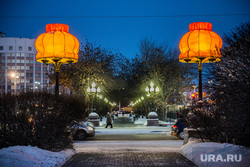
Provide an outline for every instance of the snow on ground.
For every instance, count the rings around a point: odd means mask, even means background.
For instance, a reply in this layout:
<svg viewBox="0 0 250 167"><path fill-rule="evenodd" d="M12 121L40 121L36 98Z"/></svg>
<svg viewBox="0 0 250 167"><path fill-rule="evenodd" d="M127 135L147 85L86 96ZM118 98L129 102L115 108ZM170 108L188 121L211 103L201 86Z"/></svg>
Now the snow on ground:
<svg viewBox="0 0 250 167"><path fill-rule="evenodd" d="M145 117L143 118L139 117L141 118L139 118L136 120L134 122L135 125L145 125L146 127L147 123L147 119Z"/></svg>
<svg viewBox="0 0 250 167"><path fill-rule="evenodd" d="M201 142L197 140L193 140L195 141L190 141L186 144L181 147L179 152L186 157L195 163L197 166L202 167L207 167L205 166L214 167L228 166L231 167L248 167L250 163L250 149L245 147L226 143L220 144L222 143L206 142Z"/></svg>
<svg viewBox="0 0 250 167"><path fill-rule="evenodd" d="M3 167L48 167L61 166L75 154L75 152L73 149L69 149L58 152L54 152L40 149L40 148L29 146L15 146L11 147L5 148L0 149L0 166Z"/></svg>
<svg viewBox="0 0 250 167"><path fill-rule="evenodd" d="M143 141L131 141L133 140L128 141L124 140L114 141L102 141L104 140L99 141L93 140L94 141L89 141L85 142L79 141L74 142L74 147L77 153L84 152L90 153L93 152L113 152L111 153L118 152L124 152L128 151L139 152L178 152L180 148L183 144L183 140L165 140L149 141L151 140Z"/></svg>
<svg viewBox="0 0 250 167"><path fill-rule="evenodd" d="M95 130L96 134L143 134L158 133L162 133L167 134L165 133L170 133L170 128L172 127L165 127L153 126L150 126L146 127L132 127L134 128L128 127L116 127L110 128L98 127L97 126Z"/></svg>
<svg viewBox="0 0 250 167"><path fill-rule="evenodd" d="M209 166L214 167L221 166L240 167L249 166L250 162L250 149L240 146L225 143L223 144L211 142L201 142L197 140L191 140L186 144L182 146L183 142L182 140L162 140L160 141L84 141L74 142L74 145L76 152L106 152L104 151L111 152L127 151L129 150L141 152L177 152L177 151L192 161L198 166ZM58 152L53 152L40 149L36 147L26 146L15 146L11 147L0 149L0 166L9 167L17 166L24 167L46 167L61 166L75 154L74 150L70 149ZM96 127L96 133L107 134L139 134L162 133L169 133L170 127L155 127L157 126L150 127L140 126L142 127L112 128Z"/></svg>

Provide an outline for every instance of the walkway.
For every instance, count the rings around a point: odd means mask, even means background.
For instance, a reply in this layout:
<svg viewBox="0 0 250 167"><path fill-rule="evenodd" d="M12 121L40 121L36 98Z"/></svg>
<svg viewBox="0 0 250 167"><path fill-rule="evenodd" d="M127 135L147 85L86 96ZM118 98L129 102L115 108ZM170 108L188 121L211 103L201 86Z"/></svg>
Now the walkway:
<svg viewBox="0 0 250 167"><path fill-rule="evenodd" d="M112 153L107 152L85 153L80 153L74 156L71 160L66 163L63 167L162 167L160 166L167 167L192 167L197 166L183 156L175 152L165 152L167 153L161 152L158 153L154 152L136 152L132 150L125 150L117 153L111 152Z"/></svg>

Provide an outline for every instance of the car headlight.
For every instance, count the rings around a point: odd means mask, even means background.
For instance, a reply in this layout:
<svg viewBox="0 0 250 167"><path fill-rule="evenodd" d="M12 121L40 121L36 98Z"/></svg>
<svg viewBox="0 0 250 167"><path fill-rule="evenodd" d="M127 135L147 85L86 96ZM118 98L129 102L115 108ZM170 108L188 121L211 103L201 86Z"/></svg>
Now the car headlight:
<svg viewBox="0 0 250 167"><path fill-rule="evenodd" d="M88 127L86 128L90 131L93 131L93 128L92 127Z"/></svg>

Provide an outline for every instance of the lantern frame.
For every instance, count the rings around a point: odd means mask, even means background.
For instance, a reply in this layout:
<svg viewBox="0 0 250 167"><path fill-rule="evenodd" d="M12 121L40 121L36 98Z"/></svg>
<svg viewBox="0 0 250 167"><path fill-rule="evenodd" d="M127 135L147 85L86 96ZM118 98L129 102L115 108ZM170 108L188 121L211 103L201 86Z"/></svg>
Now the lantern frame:
<svg viewBox="0 0 250 167"><path fill-rule="evenodd" d="M189 32L184 35L181 39L179 44L179 48L181 52L179 56L179 61L185 63L205 63L216 62L221 61L221 54L220 50L222 47L223 43L221 38L219 35L212 31L212 24L207 22L194 22L196 23L191 23L189 26Z"/></svg>
<svg viewBox="0 0 250 167"><path fill-rule="evenodd" d="M78 61L79 43L78 39L73 35L69 33L69 26L65 24L60 24L56 23L54 24L47 24L46 27L46 33L39 35L35 43L35 44L37 51L36 60L39 62L49 64L58 64L59 66L62 64L74 63Z"/></svg>

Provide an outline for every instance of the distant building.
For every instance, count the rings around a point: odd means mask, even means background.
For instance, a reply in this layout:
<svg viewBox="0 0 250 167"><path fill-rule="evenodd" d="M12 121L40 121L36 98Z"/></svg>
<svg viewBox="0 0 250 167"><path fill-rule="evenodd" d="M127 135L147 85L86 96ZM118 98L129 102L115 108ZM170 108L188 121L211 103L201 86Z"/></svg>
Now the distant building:
<svg viewBox="0 0 250 167"><path fill-rule="evenodd" d="M41 89L47 89L49 81L47 77L46 73L49 69L49 66L38 62L36 62L36 58L35 39L27 38L15 38L5 37L5 34L0 32L0 94L5 94L9 92L17 92L25 91L23 92L31 91L35 91Z"/></svg>

